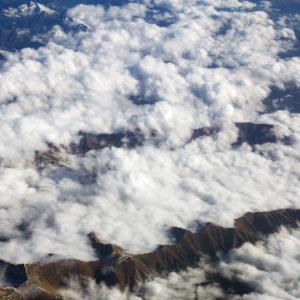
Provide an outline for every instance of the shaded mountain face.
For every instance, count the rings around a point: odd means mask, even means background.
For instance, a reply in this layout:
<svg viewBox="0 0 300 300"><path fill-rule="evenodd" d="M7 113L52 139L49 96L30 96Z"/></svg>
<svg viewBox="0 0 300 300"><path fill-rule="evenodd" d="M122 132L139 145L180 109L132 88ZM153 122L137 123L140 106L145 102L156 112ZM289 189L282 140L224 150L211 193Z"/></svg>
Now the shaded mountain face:
<svg viewBox="0 0 300 300"><path fill-rule="evenodd" d="M198 232L193 232L180 228L173 227L168 231L175 237L176 243L172 245L161 245L154 252L134 255L126 253L121 247L111 244L105 244L93 233L89 234L91 245L99 259L95 261L85 262L74 259L62 259L15 266L5 262L1 262L0 269L6 276L8 284L15 286L0 289L0 298L11 297L10 299L67 299L59 295L59 289L66 287L72 278L76 278L83 287L88 279L95 280L97 284L104 283L109 286L118 285L122 291L126 288L133 290L144 281L155 276L168 272L181 270L189 266L195 266L202 257L216 258L217 253L224 253L232 249L237 248L247 242L254 243L268 234L275 233L282 226L297 227L300 217L300 210L288 209L275 210L277 211L249 213L235 220L234 228L225 228L209 222ZM217 282L226 289L236 290L236 294L243 294L253 290L250 287L237 281L232 281L217 274L208 274L207 278L208 282Z"/></svg>
<svg viewBox="0 0 300 300"><path fill-rule="evenodd" d="M137 129L134 131L126 130L114 133L105 133L97 134L80 131L78 136L81 136L79 143L72 143L71 145L58 147L48 143L48 151L40 151L36 150L34 160L37 166L44 167L42 166L51 165L62 166L63 164L60 158L60 151L62 150L74 154L84 154L92 150L99 150L113 147L118 148L133 149L137 147L142 146L146 143L150 143L158 145L163 138L153 131L148 138L145 136L141 130ZM237 123L235 124L238 129L238 139L231 145L234 147L240 146L242 143L246 143L251 146L260 145L266 143L274 143L279 142L288 143L289 139L288 137L280 138L276 136L274 125L268 124L257 124L249 122ZM218 133L220 129L216 127L205 127L194 129L191 136L186 143L189 143L204 136L210 136L212 137Z"/></svg>
<svg viewBox="0 0 300 300"><path fill-rule="evenodd" d="M112 6L120 6L128 3L128 0L55 0L45 1L47 0L33 1L15 0L9 1L5 0L0 2L0 50L10 51L16 51L25 48L37 48L46 44L51 34L51 29L56 25L60 26L65 32L74 32L85 31L88 29L82 24L76 25L72 25L70 20L67 15L67 10L80 4L89 5L101 5L106 9ZM0 54L0 60L4 58L4 56Z"/></svg>
<svg viewBox="0 0 300 300"><path fill-rule="evenodd" d="M236 146L240 145L244 142L252 146L258 144L270 143L274 143L277 142L278 138L276 136L274 132L274 127L273 125L265 124L256 124L248 122L244 123L236 123L237 128L238 126L239 132L237 141L232 145Z"/></svg>
<svg viewBox="0 0 300 300"><path fill-rule="evenodd" d="M129 148L134 148L138 146L142 146L147 140L141 131L137 130L135 131L126 131L109 134L102 134L80 133L82 136L79 145L72 144L74 154L75 153L84 153L89 151L102 149L106 147ZM246 143L251 146L258 144L271 143L275 143L282 140L276 136L274 125L268 124L257 124L249 122L240 123L235 124L238 129L238 139L232 146L238 146L244 143ZM190 139L186 142L188 143L201 137L206 136L213 136L218 133L219 129L212 127L204 127L200 128L194 129ZM153 132L150 138L155 138L157 133Z"/></svg>
<svg viewBox="0 0 300 300"><path fill-rule="evenodd" d="M19 50L27 47L36 48L44 44L40 41L32 39L36 35L41 34L45 34L55 25L63 25L62 12L53 10L45 6L42 6L47 9L42 9L36 2L26 1L9 1L9 4L5 1L1 1L0 8L0 49L11 51Z"/></svg>
<svg viewBox="0 0 300 300"><path fill-rule="evenodd" d="M3 281L8 285L13 287L17 287L19 286L28 279L26 274L25 265L21 264L22 265L17 265L11 264L2 260L0 260L0 268L2 276L1 276Z"/></svg>
<svg viewBox="0 0 300 300"><path fill-rule="evenodd" d="M300 7L300 1L298 0L290 0L286 1L280 0L272 0L271 2L274 7L274 8L279 9L283 12L286 13L294 13L295 11L299 11ZM254 2L258 2L259 1L255 0Z"/></svg>
<svg viewBox="0 0 300 300"><path fill-rule="evenodd" d="M65 32L74 31L76 32L87 29L83 26L74 26L70 25L70 21L66 15L66 9L85 1L22 1L16 0L14 1L1 1L0 6L0 50L13 51L20 50L27 47L33 48L37 48L45 44L48 40L50 36L50 32L54 25L59 25Z"/></svg>
<svg viewBox="0 0 300 300"><path fill-rule="evenodd" d="M238 129L238 137L236 141L231 145L234 147L240 146L241 144L246 143L251 146L260 145L265 143L288 142L288 137L282 138L277 137L274 125L269 124L246 122L239 122L234 124ZM193 133L189 141L189 142L203 136L212 136L218 133L219 129L211 127L203 127L205 128L194 129Z"/></svg>
<svg viewBox="0 0 300 300"><path fill-rule="evenodd" d="M51 97L35 90L41 84L27 84L29 72L20 66L19 75L3 71L3 139L1 156L9 155L12 151L29 153L24 160L25 170L10 170L11 166L1 169L1 181L6 184L3 194L8 203L0 209L14 228L10 231L4 226L0 238L5 253L10 241L16 241L18 246L33 250L32 258L39 251L38 247L28 247L30 240L47 250L53 236L64 243L62 252L73 258L66 250L79 248L75 244L65 245L75 234L64 231L64 226L86 233L106 222L113 235L118 235L130 216L144 238L150 225L137 219L154 221L159 212L146 205L148 193L164 205L153 202L152 207L166 210L166 214L176 224L187 224L194 216L186 217L192 210L197 215L217 219L229 213L235 214L247 200L256 199L241 211L256 207L257 210L278 208L281 199L285 199L285 208L295 204L298 191L297 146L281 147L289 140L277 136L274 125L285 119L286 132L297 132L297 122L281 113L298 113L299 90L295 84L282 91L274 87L269 98L265 99L266 113L277 112L277 116L257 118L248 104L264 98L270 85L297 78L297 60L291 61L286 58L299 55L299 30L294 24L295 40L285 26L271 21L282 17L282 22L290 22L276 10L290 14L299 11L299 1L271 1L274 6L273 12L268 11L268 1L257 1L259 14L251 14L252 8L237 10L231 7L214 7L215 2L195 1L191 6L170 1L144 1L145 17L116 11L111 21L98 22L100 13L94 18L99 24L90 30L104 28L107 36L125 44L110 41L107 53L98 59L106 40L101 33L69 36L61 41L51 38L57 24L65 33L89 30L84 24L74 26L66 10L78 4L100 4L106 9L111 5L121 5L132 1L112 0L43 0L39 1L3 0L0 4L0 59L5 59L5 51L17 51L26 47L38 48L50 41L71 50L75 58L87 57L84 67L78 60L74 60L75 76L70 82L70 91L66 85L57 93L59 83L69 82L67 76L60 77L67 65L59 63L69 60L54 51L53 66L57 65L53 77L53 90ZM141 283L155 276L193 266L206 255L213 260L219 254L240 246L246 242L254 243L264 235L272 233L280 225L297 226L298 213L285 210L270 213L248 214L237 220L234 227L226 228L209 223L194 232L173 226L169 231L175 244L160 246L154 251L137 255L126 253L120 246L104 242L92 233L87 236L98 259L90 262L76 260L54 259L28 264L14 265L4 261L0 263L1 277L9 287L0 290L0 299L62 299L59 289L66 287L74 276L84 290L87 281L134 290ZM234 122L236 115L265 123L236 123L234 148L244 144L252 146L233 150L232 159L223 153L220 160L205 164L212 158L202 154L202 142L223 144L222 133L232 137L232 133L216 127L222 118ZM90 95L103 95L100 84L90 76L94 70L95 78L112 79L108 86L117 78L119 93L109 92L109 99L118 106L116 98L128 101L129 110L126 117L107 102L107 114L97 108L93 117L88 112L92 110ZM187 160L174 159L168 166L157 167L159 176L150 172L138 187L143 168L134 170L134 166L149 160L148 171L160 161L139 153L136 162L132 158L132 153L146 150L163 159L176 155ZM173 147L160 142L168 139L155 132L146 134L134 127L140 125L142 129L149 125L169 136L195 124L212 124L212 127L196 128L187 136ZM244 294L252 288L213 273L202 285L218 283L231 294ZM95 156L101 163L109 152L121 152L125 156L120 161L133 163L124 169L108 170L89 159ZM284 155L280 163L269 164L257 150L261 148L296 152ZM121 212L111 219L107 207L115 192L118 196L116 206ZM46 82L52 82L49 70L36 50L37 60L46 68L37 75ZM54 235L44 239L35 229L43 227L35 225L44 224ZM136 205L135 199L124 200L124 187L131 187L131 195L142 201ZM245 109L242 114L227 115L227 104L235 110ZM124 202L138 213L128 215L122 210ZM37 149L34 158L37 168L31 165L27 169L27 160L33 153ZM75 169L88 165L101 170L95 172ZM79 7L74 18L84 15L88 8ZM117 31L106 28L107 23L121 24ZM123 182L114 174L132 178L133 183ZM86 225L96 217L102 221L87 229ZM78 103L78 115L71 114L74 101ZM40 148L48 137L55 145ZM134 151L109 151L109 148L138 149ZM21 116L7 113L15 105ZM82 38L82 45L90 45L87 50L75 47ZM163 192L167 201L176 194L170 206L164 204ZM171 111L171 120L161 118L167 110ZM276 186L282 183L290 183L278 193ZM6 78L12 78L17 91L10 87ZM69 98L61 107L60 100L71 91ZM156 176L169 181L165 189ZM32 133L30 129L33 120L39 131ZM110 72L100 71L107 61ZM250 5L247 1L232 1L239 5ZM78 139L74 136L82 127L88 132L81 132ZM71 135L79 142L68 145ZM68 164L64 160L65 156L77 162ZM221 151L230 149L231 138ZM53 98L55 109L43 109L52 103ZM65 130L67 139L57 138ZM89 83L82 89L76 87L83 82ZM122 124L128 124L128 129L118 130ZM178 214L172 213L172 207L179 207ZM161 3L160 7L148 8L154 3ZM219 203L228 201L228 210ZM227 168L220 167L222 161L227 161ZM50 114L43 128L43 117ZM275 143L264 147L254 147L266 143ZM187 95L189 106L182 105ZM100 211L95 202L99 200L102 204ZM11 68L14 55L6 65ZM267 181L263 184L252 183L253 178L258 182ZM80 216L76 216L72 209L80 211ZM158 67L151 71L150 64L154 64ZM129 15L127 24L121 19ZM198 139L200 143L185 145ZM202 111L202 106L208 108L209 113ZM66 120L57 127L57 120ZM172 180L173 173L181 180ZM155 106L150 114L147 107ZM143 39L144 33L153 37ZM210 210L199 211L210 205ZM110 112L116 112L116 121ZM231 203L229 197L238 199ZM68 217L74 221L67 224ZM99 108L103 100L99 97ZM199 157L204 163L196 162ZM57 224L57 232L52 231ZM184 39L195 36L189 41Z"/></svg>
<svg viewBox="0 0 300 300"><path fill-rule="evenodd" d="M134 131L136 132L130 131L125 131L116 133L108 134L93 134L82 132L78 133L82 136L79 145L73 145L73 153L84 153L90 150L97 150L102 149L107 147L126 148L134 148L142 145L145 140L145 138L142 133L138 130Z"/></svg>

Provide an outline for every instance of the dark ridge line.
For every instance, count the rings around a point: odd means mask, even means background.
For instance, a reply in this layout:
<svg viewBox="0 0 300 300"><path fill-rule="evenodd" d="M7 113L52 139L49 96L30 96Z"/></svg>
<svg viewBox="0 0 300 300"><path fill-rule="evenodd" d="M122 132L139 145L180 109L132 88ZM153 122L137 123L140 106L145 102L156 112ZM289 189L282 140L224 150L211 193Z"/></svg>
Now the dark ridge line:
<svg viewBox="0 0 300 300"><path fill-rule="evenodd" d="M162 245L152 252L134 255L126 253L121 247L113 244L104 244L94 233L90 233L88 237L95 252L99 259L95 261L84 262L76 259L60 259L56 261L25 264L26 278L22 279L23 283L17 289L10 287L0 289L0 299L8 299L8 294L11 300L28 299L36 300L43 299L68 299L59 295L59 289L67 287L70 279L75 277L84 290L88 279L92 279L98 284L103 283L109 286L117 286L123 291L128 289L134 291L145 281L159 275L167 274L172 271L179 271L189 267L195 267L201 258L207 258L216 259L218 253L224 253L232 249L238 248L246 242L255 243L270 234L277 232L281 226L286 226L296 228L300 220L300 209L281 209L276 211L248 213L235 220L234 227L228 228L209 223L195 233L185 229L174 227L170 229L169 233L175 236L176 241L175 245ZM229 279L216 278L215 281L224 282ZM5 262L5 266L18 267ZM213 280L211 274L209 281Z"/></svg>
<svg viewBox="0 0 300 300"><path fill-rule="evenodd" d="M48 165L64 166L63 162L60 158L60 152L63 151L75 155L83 155L88 152L94 150L96 151L111 147L129 149L133 149L145 145L145 143L150 142L158 146L163 139L154 131L150 132L150 136L146 137L138 127L135 131L125 130L114 133L104 133L98 134L81 131L79 132L79 136L81 136L79 143L71 143L68 147L64 146L59 147L47 142L48 150L44 151L35 150L34 161L36 166L42 168ZM290 144L289 137L280 138L276 136L275 130L275 126L270 124L245 122L234 123L238 129L238 139L231 145L234 149L246 143L252 147L266 143L272 143L281 142L286 145ZM187 140L186 144L205 136L215 136L221 129L217 127L202 127L193 130L191 137Z"/></svg>

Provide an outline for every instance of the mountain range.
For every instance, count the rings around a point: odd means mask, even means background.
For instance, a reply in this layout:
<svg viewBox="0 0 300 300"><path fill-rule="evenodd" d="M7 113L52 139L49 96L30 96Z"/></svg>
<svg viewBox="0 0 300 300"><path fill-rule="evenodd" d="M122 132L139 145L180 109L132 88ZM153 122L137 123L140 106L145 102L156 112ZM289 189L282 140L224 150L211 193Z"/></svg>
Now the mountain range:
<svg viewBox="0 0 300 300"><path fill-rule="evenodd" d="M84 289L86 280L93 280L98 284L104 283L109 286L117 286L122 290L128 289L133 291L143 282L157 276L161 276L172 271L180 271L189 266L196 267L198 261L203 258L217 259L218 253L225 253L246 243L255 243L268 235L277 232L281 226L297 227L300 220L300 210L288 209L274 210L276 211L248 213L235 220L234 227L230 228L225 228L212 223L203 224L196 233L182 228L173 227L168 230L175 242L173 245L161 245L154 251L142 254L133 254L127 253L118 245L103 243L94 233L90 233L88 237L98 259L94 261L87 262L74 259L61 259L52 254L49 255L48 260L27 264L15 265L4 261L0 261L0 270L9 287L0 289L0 298L13 300L26 299L36 300L41 299L69 299L59 295L59 290L67 286L70 280L75 278ZM222 280L231 281L224 277ZM233 283L233 286L240 286ZM217 283L218 275L215 279Z"/></svg>

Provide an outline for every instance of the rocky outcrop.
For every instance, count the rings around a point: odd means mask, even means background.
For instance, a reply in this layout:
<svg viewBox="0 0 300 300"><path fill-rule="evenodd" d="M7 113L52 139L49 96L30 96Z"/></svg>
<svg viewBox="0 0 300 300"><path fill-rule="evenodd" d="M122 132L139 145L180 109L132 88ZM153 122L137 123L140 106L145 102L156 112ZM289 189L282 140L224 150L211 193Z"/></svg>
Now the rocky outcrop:
<svg viewBox="0 0 300 300"><path fill-rule="evenodd" d="M282 226L297 227L300 220L300 210L288 209L283 210L278 210L270 212L257 212L253 213L249 212L240 218L235 220L235 227L242 231L247 232L259 233L266 234L270 234L276 232L279 227Z"/></svg>
<svg viewBox="0 0 300 300"><path fill-rule="evenodd" d="M43 166L50 165L61 166L62 164L59 154L54 151L48 150L50 151L37 151L36 149L34 159L36 165L40 167L45 167Z"/></svg>
<svg viewBox="0 0 300 300"><path fill-rule="evenodd" d="M146 279L171 271L177 271L196 264L201 257L214 257L221 252L225 252L238 247L247 242L254 243L266 235L274 233L282 226L296 227L300 219L300 210L287 209L266 212L247 213L243 216L235 220L235 226L231 228L225 228L209 222L197 232L192 232L181 228L173 227L169 231L176 241L175 245L161 245L154 251L149 253L134 255L126 253L121 247L113 244L105 244L93 233L87 235L98 258L96 261L85 262L74 259L67 259L48 262L40 262L16 266L3 262L2 266L6 271L10 265L12 269L8 276L11 287L0 289L0 299L64 299L59 294L59 289L66 287L70 279L76 278L83 286L87 279L91 279L99 283L104 283L110 286L117 285L122 289L128 288L133 289ZM11 278L12 274L16 274L16 278ZM18 284L22 284L19 288L15 289Z"/></svg>
<svg viewBox="0 0 300 300"><path fill-rule="evenodd" d="M0 289L0 299L19 300L25 300L25 297L21 295L21 294L17 289L10 287L6 288L4 288Z"/></svg>
<svg viewBox="0 0 300 300"><path fill-rule="evenodd" d="M49 165L64 165L60 159L60 151L64 151L73 154L82 155L92 150L99 150L113 147L118 148L133 149L137 147L142 146L146 143L159 144L162 137L158 137L157 133L153 131L148 138L138 128L133 131L126 130L114 133L105 133L97 134L80 131L79 134L81 137L78 143L73 143L68 146L63 146L57 147L49 143L47 151L35 151L35 162L37 166L42 167ZM238 130L238 139L231 145L234 147L240 146L242 143L246 143L252 146L259 144L281 142L288 143L288 138L281 139L276 136L274 129L274 125L266 124L258 124L247 122L243 123L236 123ZM189 143L204 136L214 136L221 130L216 127L204 127L200 128L194 129L190 138L188 139L187 143Z"/></svg>
<svg viewBox="0 0 300 300"><path fill-rule="evenodd" d="M259 145L267 143L274 143L281 142L287 144L289 143L289 138L285 137L281 138L276 135L275 126L270 124L259 123L245 122L239 122L234 124L238 129L238 136L236 141L231 145L235 148L245 143L251 146ZM190 142L200 137L205 136L212 136L218 133L220 129L215 127L204 127L202 128L194 129L191 137L188 142Z"/></svg>
<svg viewBox="0 0 300 300"><path fill-rule="evenodd" d="M122 131L115 133L109 133L95 134L84 132L80 132L81 138L79 144L71 144L71 152L76 154L80 153L82 154L91 150L100 150L107 147L125 148L130 149L135 148L139 146L143 146L148 140L140 130L136 129L135 131ZM244 143L248 143L251 147L257 144L274 143L282 140L276 136L274 125L268 124L259 124L248 122L240 122L235 124L238 129L238 137L233 146L238 146ZM187 143L204 136L213 136L221 130L216 127L201 127L193 130L191 137L188 139ZM156 141L155 139L156 133L152 131L151 136L152 140Z"/></svg>
<svg viewBox="0 0 300 300"><path fill-rule="evenodd" d="M236 142L232 145L236 146L240 145L245 142L251 146L258 144L270 143L274 143L278 141L279 140L274 131L274 126L269 124L258 124L247 122L245 123L236 123L236 125L238 129L238 138Z"/></svg>
<svg viewBox="0 0 300 300"><path fill-rule="evenodd" d="M101 259L112 254L121 254L125 251L119 246L114 244L106 244L101 241L96 235L94 232L88 234L88 237L90 241L91 245L95 252L96 256L100 259Z"/></svg>
<svg viewBox="0 0 300 300"><path fill-rule="evenodd" d="M78 145L75 144L71 145L71 152L75 154L82 154L91 150L99 150L107 147L126 148L130 149L134 148L138 146L142 146L145 140L144 136L139 129L135 131L125 131L114 133L108 134L104 133L100 134L95 134L83 132L78 133L82 136Z"/></svg>
<svg viewBox="0 0 300 300"><path fill-rule="evenodd" d="M198 139L199 137L206 136L212 136L219 132L219 128L215 127L201 127L203 128L198 128L193 130L192 136L190 138L187 143L189 143L194 140Z"/></svg>

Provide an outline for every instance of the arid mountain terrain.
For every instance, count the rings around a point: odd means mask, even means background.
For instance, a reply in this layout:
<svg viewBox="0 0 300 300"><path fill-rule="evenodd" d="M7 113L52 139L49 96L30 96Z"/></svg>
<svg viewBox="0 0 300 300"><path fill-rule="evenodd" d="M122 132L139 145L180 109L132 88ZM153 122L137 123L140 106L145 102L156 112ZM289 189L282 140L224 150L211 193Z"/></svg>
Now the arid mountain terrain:
<svg viewBox="0 0 300 300"><path fill-rule="evenodd" d="M0 5L0 293L0 299L121 300L196 300L300 299L300 211L300 1L214 0L1 0Z"/></svg>
<svg viewBox="0 0 300 300"><path fill-rule="evenodd" d="M74 278L83 286L86 279L94 280L98 284L104 283L109 286L116 285L122 290L127 288L133 290L144 281L155 276L162 276L168 272L178 271L189 266L195 266L202 256L214 258L219 252L226 252L239 247L245 243L255 243L265 236L276 232L282 226L297 227L300 221L300 210L285 209L268 212L248 213L235 220L234 228L225 228L212 223L204 224L200 231L194 233L188 230L174 227L170 228L169 232L175 239L175 245L161 245L154 251L149 253L133 255L125 252L121 247L113 244L105 244L93 233L89 234L91 245L99 259L95 261L85 262L75 259L61 260L51 256L53 261L38 262L30 264L14 265L1 260L1 269L5 282L12 286L0 289L0 299L68 299L59 295L59 290L67 285L70 280Z"/></svg>

